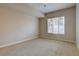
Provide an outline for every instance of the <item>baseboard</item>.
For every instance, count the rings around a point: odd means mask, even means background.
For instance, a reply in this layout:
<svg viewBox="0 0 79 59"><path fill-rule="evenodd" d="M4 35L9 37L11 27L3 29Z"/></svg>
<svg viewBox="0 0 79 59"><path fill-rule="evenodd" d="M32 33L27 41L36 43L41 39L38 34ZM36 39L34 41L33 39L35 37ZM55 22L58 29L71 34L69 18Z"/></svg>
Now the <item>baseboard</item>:
<svg viewBox="0 0 79 59"><path fill-rule="evenodd" d="M0 48L2 48L14 45L27 41L39 38L37 37L34 37L30 38L26 38L20 41L14 42L12 44L12 42L8 44L2 45L1 44ZM57 41L61 41L68 42L70 41L59 40ZM71 43L76 43L74 42L69 42ZM47 38L42 38L45 39L49 39ZM57 40L56 38L55 40Z"/></svg>
<svg viewBox="0 0 79 59"><path fill-rule="evenodd" d="M14 45L25 42L26 41L32 40L38 38L36 37L32 38L26 38L20 41L14 42L12 44L12 42L8 44L2 45L1 44L0 48L3 48Z"/></svg>
<svg viewBox="0 0 79 59"><path fill-rule="evenodd" d="M70 41L59 39L61 40L55 39L53 39L54 40L66 42L73 43L75 44L75 41ZM42 38L45 39L50 39L48 38ZM43 37L38 37L41 38ZM51 39L51 40L52 40L52 39Z"/></svg>

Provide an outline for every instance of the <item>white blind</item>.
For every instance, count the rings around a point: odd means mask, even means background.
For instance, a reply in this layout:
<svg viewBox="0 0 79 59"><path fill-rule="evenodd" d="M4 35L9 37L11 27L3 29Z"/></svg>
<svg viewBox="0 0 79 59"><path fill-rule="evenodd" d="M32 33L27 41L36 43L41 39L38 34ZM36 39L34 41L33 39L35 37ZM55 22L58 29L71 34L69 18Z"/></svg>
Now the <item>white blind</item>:
<svg viewBox="0 0 79 59"><path fill-rule="evenodd" d="M64 34L65 28L64 30L65 26L65 18L66 17L63 16L59 17L51 18L47 20L48 24L48 33L59 34Z"/></svg>

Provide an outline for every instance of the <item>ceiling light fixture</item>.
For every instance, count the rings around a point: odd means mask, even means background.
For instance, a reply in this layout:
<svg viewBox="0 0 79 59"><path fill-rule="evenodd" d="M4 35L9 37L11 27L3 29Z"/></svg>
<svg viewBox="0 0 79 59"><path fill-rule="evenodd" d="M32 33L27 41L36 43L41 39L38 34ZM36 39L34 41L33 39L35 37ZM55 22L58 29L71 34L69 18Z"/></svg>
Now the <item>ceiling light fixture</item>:
<svg viewBox="0 0 79 59"><path fill-rule="evenodd" d="M43 6L46 7L48 5L44 4Z"/></svg>

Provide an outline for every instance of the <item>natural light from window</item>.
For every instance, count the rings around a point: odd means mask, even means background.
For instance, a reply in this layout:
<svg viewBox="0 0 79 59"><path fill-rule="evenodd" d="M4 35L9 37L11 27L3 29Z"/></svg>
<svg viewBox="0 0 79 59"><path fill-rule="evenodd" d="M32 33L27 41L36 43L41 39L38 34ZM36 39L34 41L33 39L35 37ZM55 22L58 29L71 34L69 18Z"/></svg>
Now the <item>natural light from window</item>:
<svg viewBox="0 0 79 59"><path fill-rule="evenodd" d="M48 26L48 33L57 34L64 34L65 29L64 25L65 27L65 17L63 16L60 17L50 18L47 20Z"/></svg>

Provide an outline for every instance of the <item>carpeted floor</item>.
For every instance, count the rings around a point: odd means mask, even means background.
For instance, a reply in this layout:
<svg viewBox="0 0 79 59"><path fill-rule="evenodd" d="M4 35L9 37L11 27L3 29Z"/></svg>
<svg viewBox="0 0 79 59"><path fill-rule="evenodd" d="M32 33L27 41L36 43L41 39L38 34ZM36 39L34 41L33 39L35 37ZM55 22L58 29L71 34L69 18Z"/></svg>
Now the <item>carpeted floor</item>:
<svg viewBox="0 0 79 59"><path fill-rule="evenodd" d="M28 41L15 45L3 48L0 48L0 55L5 56L75 56L79 55L79 51L77 50L76 45L71 43L58 41L54 40L44 39L34 39L36 40L32 40Z"/></svg>

